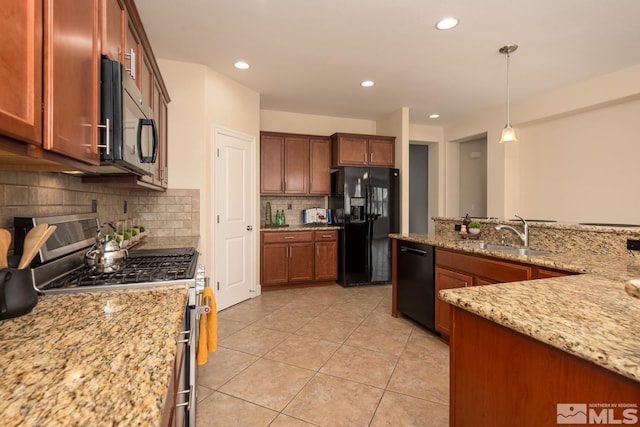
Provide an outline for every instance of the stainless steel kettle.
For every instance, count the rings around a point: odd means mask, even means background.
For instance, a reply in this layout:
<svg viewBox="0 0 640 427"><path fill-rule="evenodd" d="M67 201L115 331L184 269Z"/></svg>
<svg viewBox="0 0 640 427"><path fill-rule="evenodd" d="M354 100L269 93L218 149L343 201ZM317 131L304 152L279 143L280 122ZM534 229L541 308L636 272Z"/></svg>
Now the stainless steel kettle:
<svg viewBox="0 0 640 427"><path fill-rule="evenodd" d="M95 243L90 250L86 253L84 258L85 264L91 266L99 272L110 273L118 270L125 264L129 252L125 249L121 249L115 238L115 227L109 223L105 223L98 232ZM108 227L113 231L105 234L104 231Z"/></svg>

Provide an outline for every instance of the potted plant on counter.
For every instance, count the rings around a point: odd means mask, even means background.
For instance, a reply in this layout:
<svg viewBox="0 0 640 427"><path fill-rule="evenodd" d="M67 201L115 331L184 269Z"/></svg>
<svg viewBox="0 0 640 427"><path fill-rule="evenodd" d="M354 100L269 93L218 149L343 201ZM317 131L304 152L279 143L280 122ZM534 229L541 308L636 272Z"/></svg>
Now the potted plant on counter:
<svg viewBox="0 0 640 427"><path fill-rule="evenodd" d="M476 221L473 221L468 224L468 233L476 235L480 233L481 225L480 223Z"/></svg>

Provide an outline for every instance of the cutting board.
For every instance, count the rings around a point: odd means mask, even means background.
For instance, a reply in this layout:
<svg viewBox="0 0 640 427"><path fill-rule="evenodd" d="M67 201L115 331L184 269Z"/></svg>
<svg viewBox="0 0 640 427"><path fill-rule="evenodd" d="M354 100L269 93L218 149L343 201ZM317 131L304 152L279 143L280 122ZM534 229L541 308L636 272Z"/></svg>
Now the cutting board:
<svg viewBox="0 0 640 427"><path fill-rule="evenodd" d="M49 224L40 224L30 229L25 238L23 246L23 252L17 269L24 269L29 265L37 253L41 245L39 243L49 228Z"/></svg>
<svg viewBox="0 0 640 427"><path fill-rule="evenodd" d="M9 231L5 229L0 229L0 270L8 267L7 255L8 251L11 241L11 235Z"/></svg>

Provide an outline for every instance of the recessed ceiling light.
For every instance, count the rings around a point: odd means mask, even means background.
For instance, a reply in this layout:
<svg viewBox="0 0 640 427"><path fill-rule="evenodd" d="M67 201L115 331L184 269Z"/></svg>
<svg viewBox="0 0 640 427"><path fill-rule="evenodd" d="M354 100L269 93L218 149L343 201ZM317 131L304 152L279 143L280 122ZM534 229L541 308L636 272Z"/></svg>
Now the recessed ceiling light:
<svg viewBox="0 0 640 427"><path fill-rule="evenodd" d="M247 62L241 61L239 61L234 64L235 68L243 70L249 69L250 67L250 66Z"/></svg>
<svg viewBox="0 0 640 427"><path fill-rule="evenodd" d="M438 21L435 26L439 30L448 30L453 28L457 26L459 22L458 18L452 17L447 17Z"/></svg>
<svg viewBox="0 0 640 427"><path fill-rule="evenodd" d="M367 80L362 82L359 84L363 87L371 87L375 85L375 82L374 82L370 80Z"/></svg>
<svg viewBox="0 0 640 427"><path fill-rule="evenodd" d="M430 114L429 117L431 119L435 119L440 117L440 115L438 114Z"/></svg>

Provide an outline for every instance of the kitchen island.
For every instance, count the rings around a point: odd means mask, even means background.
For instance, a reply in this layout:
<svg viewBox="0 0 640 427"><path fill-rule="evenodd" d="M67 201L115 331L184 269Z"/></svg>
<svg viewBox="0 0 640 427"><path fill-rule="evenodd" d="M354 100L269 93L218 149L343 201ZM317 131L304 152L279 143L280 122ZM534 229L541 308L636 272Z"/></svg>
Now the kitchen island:
<svg viewBox="0 0 640 427"><path fill-rule="evenodd" d="M0 415L3 425L93 425L159 426L162 422L165 405L170 396L170 384L187 297L187 285L173 285L153 288L101 291L97 292L40 296L37 305L30 314L0 322L0 399L3 403Z"/></svg>
<svg viewBox="0 0 640 427"><path fill-rule="evenodd" d="M582 274L560 277L448 289L439 292L439 298L452 305L451 322L451 425L514 425L556 425L561 407L556 405L567 403L599 405L590 416L609 417L607 421L632 421L640 404L640 299L632 296L625 290L628 280L640 277L640 261L630 254L605 256L579 249L532 256L522 256L479 248L449 236L405 234L394 234L391 238L426 244L459 252ZM621 404L631 411L625 419ZM602 413L603 405L609 405L612 412Z"/></svg>

